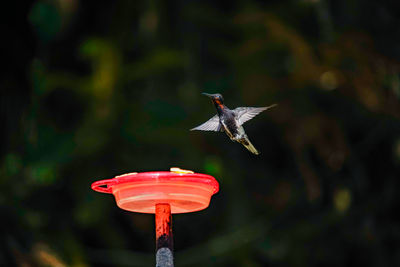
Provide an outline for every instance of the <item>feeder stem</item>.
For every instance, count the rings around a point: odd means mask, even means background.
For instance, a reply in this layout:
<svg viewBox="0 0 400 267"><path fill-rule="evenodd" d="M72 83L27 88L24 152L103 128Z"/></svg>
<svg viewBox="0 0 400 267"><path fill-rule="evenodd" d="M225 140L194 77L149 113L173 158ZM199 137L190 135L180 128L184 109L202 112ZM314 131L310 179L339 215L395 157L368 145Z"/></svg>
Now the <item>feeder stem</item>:
<svg viewBox="0 0 400 267"><path fill-rule="evenodd" d="M172 224L172 220L171 209L170 204L166 203L159 203L161 204L156 204L155 209L155 215L156 237L156 267L174 267L173 260L173 245Z"/></svg>

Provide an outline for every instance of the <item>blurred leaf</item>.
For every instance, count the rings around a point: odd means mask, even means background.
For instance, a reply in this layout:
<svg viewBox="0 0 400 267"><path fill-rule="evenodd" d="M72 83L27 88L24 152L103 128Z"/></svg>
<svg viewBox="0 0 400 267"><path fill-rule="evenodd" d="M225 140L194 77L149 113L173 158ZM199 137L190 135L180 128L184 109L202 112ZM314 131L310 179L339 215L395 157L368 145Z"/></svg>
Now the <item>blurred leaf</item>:
<svg viewBox="0 0 400 267"><path fill-rule="evenodd" d="M114 45L106 40L99 38L92 38L85 41L81 46L80 52L84 58L90 59L93 69L93 74L91 78L92 82L90 89L94 96L99 99L104 101L109 99L114 88L117 82L120 62L119 55Z"/></svg>
<svg viewBox="0 0 400 267"><path fill-rule="evenodd" d="M53 184L56 180L57 177L55 168L50 164L43 162L32 165L28 168L29 174L31 181L35 184L44 185L48 185Z"/></svg>
<svg viewBox="0 0 400 267"><path fill-rule="evenodd" d="M61 17L58 9L53 3L41 1L37 1L33 6L29 16L30 21L34 27L40 39L45 42L50 41L54 39L61 28Z"/></svg>
<svg viewBox="0 0 400 267"><path fill-rule="evenodd" d="M334 195L334 203L335 207L338 212L342 213L346 212L349 208L351 203L351 195L350 191L346 188L342 188L337 190Z"/></svg>
<svg viewBox="0 0 400 267"><path fill-rule="evenodd" d="M221 177L220 179L222 179L221 175L222 175L222 166L221 162L219 158L212 156L210 156L206 158L204 164L204 171L209 174L217 177Z"/></svg>

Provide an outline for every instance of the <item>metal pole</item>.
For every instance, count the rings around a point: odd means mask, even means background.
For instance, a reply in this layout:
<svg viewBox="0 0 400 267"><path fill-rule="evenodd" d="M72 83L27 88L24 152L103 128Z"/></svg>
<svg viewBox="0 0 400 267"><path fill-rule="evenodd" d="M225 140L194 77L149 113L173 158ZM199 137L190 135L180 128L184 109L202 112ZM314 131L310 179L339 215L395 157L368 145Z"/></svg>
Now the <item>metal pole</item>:
<svg viewBox="0 0 400 267"><path fill-rule="evenodd" d="M159 203L161 204L156 204L155 211L156 240L156 267L174 267L173 258L173 246L172 223L171 206L167 203Z"/></svg>

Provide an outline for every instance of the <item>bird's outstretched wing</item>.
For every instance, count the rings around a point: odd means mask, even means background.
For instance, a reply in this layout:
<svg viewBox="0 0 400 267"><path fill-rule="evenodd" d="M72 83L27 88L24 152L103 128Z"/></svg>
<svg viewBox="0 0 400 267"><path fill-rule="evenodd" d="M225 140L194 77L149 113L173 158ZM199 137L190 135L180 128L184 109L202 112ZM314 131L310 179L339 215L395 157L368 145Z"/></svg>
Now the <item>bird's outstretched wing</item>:
<svg viewBox="0 0 400 267"><path fill-rule="evenodd" d="M195 130L208 131L220 131L221 129L221 127L218 115L216 115L204 123L194 128L190 129L191 131Z"/></svg>
<svg viewBox="0 0 400 267"><path fill-rule="evenodd" d="M236 114L239 126L243 124L247 121L251 119L257 115L261 112L276 106L278 104L274 104L267 107L239 107L233 110L234 113Z"/></svg>

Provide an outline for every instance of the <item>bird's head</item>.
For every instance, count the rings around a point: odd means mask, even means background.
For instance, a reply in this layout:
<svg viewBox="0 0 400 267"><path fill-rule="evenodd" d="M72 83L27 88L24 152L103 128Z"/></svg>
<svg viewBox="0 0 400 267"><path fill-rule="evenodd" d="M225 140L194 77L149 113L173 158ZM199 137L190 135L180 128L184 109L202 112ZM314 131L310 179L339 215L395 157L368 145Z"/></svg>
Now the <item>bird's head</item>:
<svg viewBox="0 0 400 267"><path fill-rule="evenodd" d="M206 96L207 96L212 99L212 100L215 104L222 105L224 101L223 98L224 97L220 94L219 93L215 94L201 93Z"/></svg>

